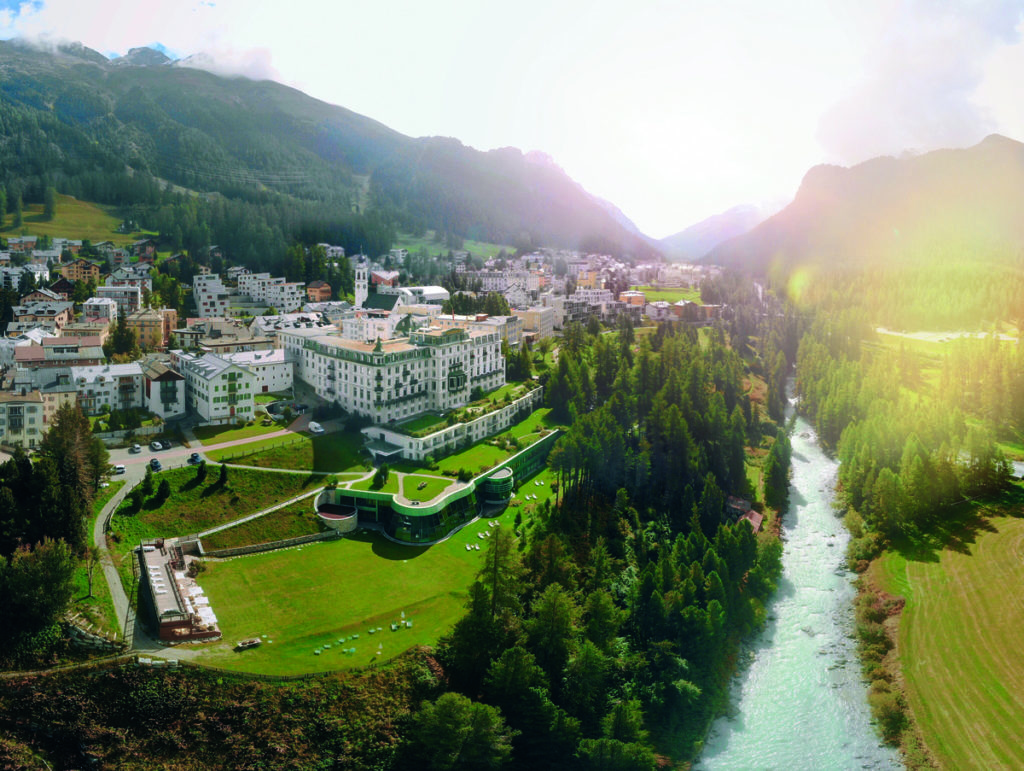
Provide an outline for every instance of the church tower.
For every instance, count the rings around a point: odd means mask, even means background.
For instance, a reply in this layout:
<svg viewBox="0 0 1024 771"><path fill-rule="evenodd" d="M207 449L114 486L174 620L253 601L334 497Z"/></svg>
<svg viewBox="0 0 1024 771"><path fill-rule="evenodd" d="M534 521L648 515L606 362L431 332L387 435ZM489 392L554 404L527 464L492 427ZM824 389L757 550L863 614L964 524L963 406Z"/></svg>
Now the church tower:
<svg viewBox="0 0 1024 771"><path fill-rule="evenodd" d="M364 258L355 267L355 308L361 310L368 296L368 265Z"/></svg>

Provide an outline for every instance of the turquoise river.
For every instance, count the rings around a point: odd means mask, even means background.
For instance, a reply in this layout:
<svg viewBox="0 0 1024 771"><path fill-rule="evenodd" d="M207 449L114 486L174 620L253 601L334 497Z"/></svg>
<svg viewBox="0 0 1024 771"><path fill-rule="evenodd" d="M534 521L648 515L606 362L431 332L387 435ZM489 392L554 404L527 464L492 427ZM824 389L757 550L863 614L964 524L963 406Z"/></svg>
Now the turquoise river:
<svg viewBox="0 0 1024 771"><path fill-rule="evenodd" d="M812 426L798 417L792 436L793 456L789 508L783 518L783 571L775 598L768 607L768 623L742 652L740 669L732 689L730 714L715 722L695 769L702 771L776 769L782 771L836 771L902 768L897 752L881 745L870 720L866 687L860 676L853 639L853 575L844 568L844 554L849 537L833 507L833 492L838 465L821 451Z"/></svg>

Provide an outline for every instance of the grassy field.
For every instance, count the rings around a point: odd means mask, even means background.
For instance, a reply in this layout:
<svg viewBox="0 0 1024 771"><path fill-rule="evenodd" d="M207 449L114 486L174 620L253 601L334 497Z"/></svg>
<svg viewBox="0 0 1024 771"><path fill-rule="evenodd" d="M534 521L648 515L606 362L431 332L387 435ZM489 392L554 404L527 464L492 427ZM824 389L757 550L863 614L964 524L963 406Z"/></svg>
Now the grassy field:
<svg viewBox="0 0 1024 771"><path fill-rule="evenodd" d="M463 614L468 588L481 565L487 542L476 535L492 529L487 521L474 522L443 543L431 547L399 546L375 534L360 534L346 539L212 563L199 579L219 619L224 638L197 662L243 671L288 674L363 666L393 657L414 646L435 643ZM263 646L237 654L230 648L240 639L266 635ZM414 625L392 633L389 625L400 620L402 612ZM509 528L515 511L510 508L497 519ZM368 629L379 627L384 630L371 635ZM355 654L343 652L354 647Z"/></svg>
<svg viewBox="0 0 1024 771"><path fill-rule="evenodd" d="M121 219L112 213L112 209L83 201L79 201L69 196L57 195L56 214L52 220L44 221L42 216L43 204L29 204L24 207L23 226L19 228L12 228L13 214L9 214L4 217L4 227L0 229L4 236L9 237L24 234L40 236L61 237L77 240L88 239L94 243L107 240L119 245L123 245L136 240L133 235L116 233L116 229L121 223Z"/></svg>
<svg viewBox="0 0 1024 771"><path fill-rule="evenodd" d="M685 300L701 304L700 289L672 288L665 288L655 289L649 286L634 286L630 289L644 291L647 302L664 301L673 303L681 300Z"/></svg>
<svg viewBox="0 0 1024 771"><path fill-rule="evenodd" d="M131 574L130 560L125 559L140 541L196 533L269 507L319 486L323 478L316 476L230 468L227 487L221 487L217 482L220 467L210 465L206 483L195 485L196 470L192 467L171 470L154 475L156 484L167 478L172 488L171 497L159 507L153 499L147 500L138 514L125 515L123 506L111 520L111 550L124 582Z"/></svg>
<svg viewBox="0 0 1024 771"><path fill-rule="evenodd" d="M240 427L218 426L198 426L193 430L196 436L204 446L208 446L225 442L262 436L280 431L286 427L281 423L275 422L268 426L264 426L258 419L252 426L244 425Z"/></svg>
<svg viewBox="0 0 1024 771"><path fill-rule="evenodd" d="M887 553L871 568L885 590L907 598L899 629L899 648L908 699L927 745L945 769L1024 768L1024 744L1020 739L1020 728L1024 723L1024 665L1016 647L1024 621L1024 598L1019 590L1024 583L1024 520L1021 516L1024 491L1019 485L1004 496L985 505L965 504L948 514L949 525L928 542L912 544Z"/></svg>
<svg viewBox="0 0 1024 771"><path fill-rule="evenodd" d="M290 393L284 392L286 393L259 393L254 396L255 403L258 405L267 404L282 400L286 400L294 398Z"/></svg>
<svg viewBox="0 0 1024 771"><path fill-rule="evenodd" d="M254 467L305 470L328 473L367 471L371 468L362 457L363 438L361 434L348 432L335 432L312 437L300 435L283 439L270 439L239 447L212 451L207 455L213 460Z"/></svg>
<svg viewBox="0 0 1024 771"><path fill-rule="evenodd" d="M315 513L313 499L305 499L263 516L213 534L202 539L204 549L209 550L225 549L264 543L317 533L322 530L321 522Z"/></svg>
<svg viewBox="0 0 1024 771"><path fill-rule="evenodd" d="M75 595L69 610L72 614L76 612L99 629L111 632L118 630L118 623L110 591L101 567L97 565L93 573L93 596L88 598L88 576L84 565L79 565L75 575ZM122 480L110 482L109 487L99 489L93 505L94 515L89 525L90 540L95 519L106 505L126 483Z"/></svg>
<svg viewBox="0 0 1024 771"><path fill-rule="evenodd" d="M442 243L433 240L433 231L428 231L426 236L418 238L407 234L399 234L394 249L403 248L412 253L416 253L422 248L426 249L427 253L431 255L442 254L447 255L449 249ZM496 256L503 248L510 255L516 251L514 247L469 240L464 240L462 250L468 251L475 256L486 257Z"/></svg>
<svg viewBox="0 0 1024 771"><path fill-rule="evenodd" d="M406 475L402 481L402 494L410 500L429 501L451 486L453 480L427 476L413 475ZM425 486L419 489L421 483Z"/></svg>

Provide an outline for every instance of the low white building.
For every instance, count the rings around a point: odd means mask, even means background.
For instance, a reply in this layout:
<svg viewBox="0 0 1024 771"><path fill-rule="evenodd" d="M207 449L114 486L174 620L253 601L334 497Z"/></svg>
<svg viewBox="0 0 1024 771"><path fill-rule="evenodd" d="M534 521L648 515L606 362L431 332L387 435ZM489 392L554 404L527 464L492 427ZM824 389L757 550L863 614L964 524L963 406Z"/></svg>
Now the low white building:
<svg viewBox="0 0 1024 771"><path fill-rule="evenodd" d="M254 397L256 390L255 378L249 369L214 354L197 356L177 350L171 352L171 362L186 379L186 403L189 411L196 415L203 424L219 424L250 420L255 416Z"/></svg>
<svg viewBox="0 0 1024 771"><path fill-rule="evenodd" d="M379 284L377 288L377 293L383 295L397 295L403 298L403 304L423 304L440 305L450 299L450 293L442 287L435 286L392 287Z"/></svg>
<svg viewBox="0 0 1024 771"><path fill-rule="evenodd" d="M91 297L83 303L83 318L90 320L104 320L112 322L118 318L118 306L114 299L107 297Z"/></svg>
<svg viewBox="0 0 1024 771"><path fill-rule="evenodd" d="M400 449L402 458L412 460L422 460L428 455L440 456L448 454L468 444L477 442L509 428L543 405L543 388L538 387L506 406L468 422L441 427L438 431L422 437L413 437L398 429L376 425L364 428L362 432L369 441L379 440Z"/></svg>
<svg viewBox="0 0 1024 771"><path fill-rule="evenodd" d="M143 372L138 362L123 364L110 364L94 366L75 366L70 368L72 381L77 393L77 401L86 415L97 415L106 412L103 408L108 406L112 409L121 410L143 407Z"/></svg>
<svg viewBox="0 0 1024 771"><path fill-rule="evenodd" d="M287 359L285 350L281 347L271 350L254 351L224 354L223 359L247 368L254 376L256 393L275 393L292 389L294 364Z"/></svg>

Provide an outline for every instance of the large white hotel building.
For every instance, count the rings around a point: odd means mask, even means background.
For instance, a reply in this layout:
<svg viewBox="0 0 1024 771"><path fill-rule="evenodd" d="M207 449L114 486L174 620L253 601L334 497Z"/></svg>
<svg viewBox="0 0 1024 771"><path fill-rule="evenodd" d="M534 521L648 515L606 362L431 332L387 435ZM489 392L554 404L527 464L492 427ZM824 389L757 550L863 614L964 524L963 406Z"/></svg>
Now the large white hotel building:
<svg viewBox="0 0 1024 771"><path fill-rule="evenodd" d="M441 329L432 327L411 332L408 337L372 342L351 340L313 330L283 330L278 334L289 359L295 363L295 375L313 387L318 395L352 413L369 417L377 424L404 419L427 411L442 412L463 406L469 402L471 393L478 387L487 393L505 383L505 363L501 351L501 337L498 331L459 328Z"/></svg>

